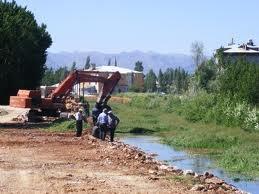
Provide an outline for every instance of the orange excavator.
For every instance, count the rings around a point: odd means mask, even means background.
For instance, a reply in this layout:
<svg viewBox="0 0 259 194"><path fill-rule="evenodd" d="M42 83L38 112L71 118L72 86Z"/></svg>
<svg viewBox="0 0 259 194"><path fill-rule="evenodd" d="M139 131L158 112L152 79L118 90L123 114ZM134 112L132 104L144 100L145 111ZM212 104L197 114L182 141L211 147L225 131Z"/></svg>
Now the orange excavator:
<svg viewBox="0 0 259 194"><path fill-rule="evenodd" d="M98 82L102 83L102 87L99 93L96 103L96 107L102 108L107 105L107 103L115 87L119 81L121 77L120 73L116 72L107 77L98 76L99 71L90 71L76 70L71 73L60 83L58 87L51 92L47 97L42 97L40 90L19 90L16 96L10 96L10 106L15 107L35 109L39 109L46 114L43 115L48 115L55 113L59 110L66 111L65 102L66 99L70 94L73 89L73 86L84 82Z"/></svg>

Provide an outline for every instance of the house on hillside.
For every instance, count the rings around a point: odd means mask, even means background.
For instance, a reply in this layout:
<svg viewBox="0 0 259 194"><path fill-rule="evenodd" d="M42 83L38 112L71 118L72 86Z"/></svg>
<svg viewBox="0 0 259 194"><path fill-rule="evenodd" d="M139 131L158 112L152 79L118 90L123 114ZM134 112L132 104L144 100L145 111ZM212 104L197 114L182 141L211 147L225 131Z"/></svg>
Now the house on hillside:
<svg viewBox="0 0 259 194"><path fill-rule="evenodd" d="M223 56L230 59L231 60L235 61L239 59L240 58L245 58L248 62L259 64L259 46L256 46L251 38L247 43L241 44L235 44L232 38L232 42L227 45L228 46L223 47Z"/></svg>
<svg viewBox="0 0 259 194"><path fill-rule="evenodd" d="M104 77L107 77L113 73L117 71L121 73L121 78L114 91L115 92L128 92L131 87L133 86L138 89L142 90L144 86L144 76L142 72L140 72L125 68L114 66L100 66L93 69L87 69L84 71L91 71L91 72L95 71L97 72L92 74ZM81 91L83 94L83 87L84 89L84 93L87 94L91 94L96 93L98 94L103 84L96 82L97 83L93 83L89 82L91 83L85 83L80 85Z"/></svg>

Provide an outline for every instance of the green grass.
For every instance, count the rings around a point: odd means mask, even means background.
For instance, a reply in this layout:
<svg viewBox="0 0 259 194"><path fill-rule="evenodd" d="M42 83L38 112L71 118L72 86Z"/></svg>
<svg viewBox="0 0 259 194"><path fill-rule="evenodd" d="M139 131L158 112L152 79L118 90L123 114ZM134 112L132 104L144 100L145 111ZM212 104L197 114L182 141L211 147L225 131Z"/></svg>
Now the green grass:
<svg viewBox="0 0 259 194"><path fill-rule="evenodd" d="M42 129L46 131L53 132L60 132L75 131L76 125L75 120L68 120L61 119L54 121L52 124L47 126L43 128Z"/></svg>
<svg viewBox="0 0 259 194"><path fill-rule="evenodd" d="M255 131L246 131L239 127L228 127L223 125L219 125L215 122L196 121L188 120L179 109L180 104L176 103L176 99L170 99L172 96L158 96L142 94L127 94L127 97L133 98L130 104L109 103L113 107L113 111L120 117L121 122L117 130L120 133L130 133L134 132L147 133L152 133L161 136L163 142L175 147L207 154L215 160L216 165L225 168L230 173L236 174L236 173L250 177L259 177L259 133ZM171 104L170 108L167 104Z"/></svg>

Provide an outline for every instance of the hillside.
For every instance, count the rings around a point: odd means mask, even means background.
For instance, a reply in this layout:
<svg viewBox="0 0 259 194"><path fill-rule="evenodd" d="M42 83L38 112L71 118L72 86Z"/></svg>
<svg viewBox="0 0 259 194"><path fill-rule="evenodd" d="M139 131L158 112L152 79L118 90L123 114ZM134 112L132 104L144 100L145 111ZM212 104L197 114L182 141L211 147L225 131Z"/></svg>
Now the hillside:
<svg viewBox="0 0 259 194"><path fill-rule="evenodd" d="M72 62L75 61L78 68L82 68L84 66L87 56L91 56L91 62L96 64L98 66L103 65L107 65L110 58L112 64L114 64L115 56L117 61L118 66L133 69L136 61L142 61L144 66L144 72L146 72L152 68L156 73L160 70L159 69L165 70L168 68L174 68L181 67L190 72L194 70L193 62L191 56L182 54L163 54L152 52L148 52L134 51L132 52L123 52L116 54L107 54L99 52L74 52L72 53L68 52L52 53L48 53L48 57L46 63L48 67L59 68L57 67L68 65L66 66L71 66Z"/></svg>

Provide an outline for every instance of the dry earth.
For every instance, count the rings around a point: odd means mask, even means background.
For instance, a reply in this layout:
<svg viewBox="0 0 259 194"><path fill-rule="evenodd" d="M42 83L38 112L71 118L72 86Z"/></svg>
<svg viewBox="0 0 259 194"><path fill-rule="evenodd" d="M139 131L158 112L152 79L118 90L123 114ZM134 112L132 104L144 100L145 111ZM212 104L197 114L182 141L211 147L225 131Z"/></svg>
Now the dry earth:
<svg viewBox="0 0 259 194"><path fill-rule="evenodd" d="M176 172L163 171L158 169L158 163L152 162L153 159L149 158L141 152L119 142L111 143L98 140L85 133L81 138L76 138L73 133L57 133L45 132L35 129L22 129L5 128L0 130L0 193L194 193L187 185L177 181L171 177L178 176ZM210 192L213 193L225 193L221 190Z"/></svg>

